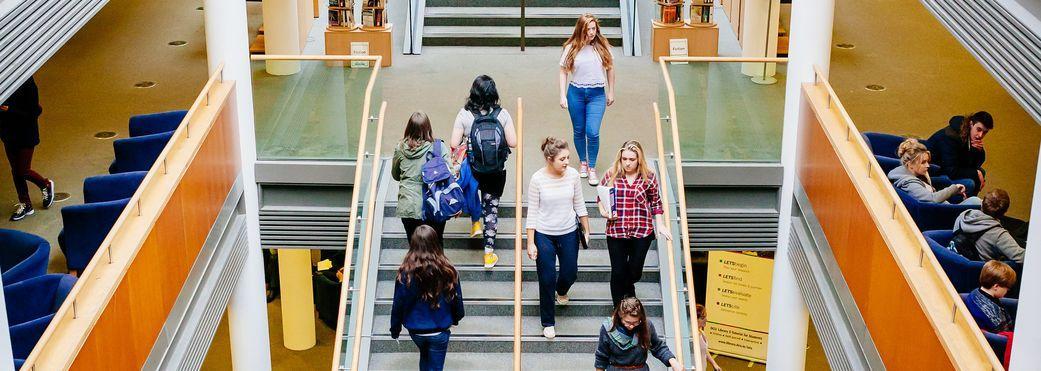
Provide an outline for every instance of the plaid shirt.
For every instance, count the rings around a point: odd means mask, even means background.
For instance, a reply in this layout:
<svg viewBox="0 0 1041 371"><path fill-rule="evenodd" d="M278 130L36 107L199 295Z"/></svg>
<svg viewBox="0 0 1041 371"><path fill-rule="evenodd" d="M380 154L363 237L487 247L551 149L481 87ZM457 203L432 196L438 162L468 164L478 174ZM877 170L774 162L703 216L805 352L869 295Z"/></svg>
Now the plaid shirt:
<svg viewBox="0 0 1041 371"><path fill-rule="evenodd" d="M608 237L632 239L646 237L654 233L654 216L663 213L662 204L660 199L658 183L653 173L646 179L638 178L630 184L624 176L616 178L613 187L615 191L614 210L617 218L613 221L608 221L606 233ZM610 174L600 181L602 186L608 186Z"/></svg>

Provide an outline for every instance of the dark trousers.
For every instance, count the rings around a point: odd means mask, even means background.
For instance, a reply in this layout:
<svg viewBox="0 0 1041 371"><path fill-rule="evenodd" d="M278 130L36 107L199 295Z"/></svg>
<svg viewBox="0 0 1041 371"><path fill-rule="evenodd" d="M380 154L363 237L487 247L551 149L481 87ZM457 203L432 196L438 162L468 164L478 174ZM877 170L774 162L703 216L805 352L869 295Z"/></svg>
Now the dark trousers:
<svg viewBox="0 0 1041 371"><path fill-rule="evenodd" d="M535 242L538 252L536 263L539 282L540 314L542 326L555 326L555 294L566 295L577 279L577 262L579 246L579 232L577 231L557 236L543 234L535 231ZM559 259L559 274L556 266Z"/></svg>
<svg viewBox="0 0 1041 371"><path fill-rule="evenodd" d="M440 240L443 244L444 236L443 237L446 222L433 222L416 219L406 218L402 218L402 223L403 223L408 241L410 242L413 234L420 225L427 225L433 228L437 233Z"/></svg>
<svg viewBox="0 0 1041 371"><path fill-rule="evenodd" d="M5 145L5 149L11 169L15 187L20 203L31 203L26 181L29 181L41 189L48 187L48 180L31 169L31 165L34 149L34 147L13 148Z"/></svg>
<svg viewBox="0 0 1041 371"><path fill-rule="evenodd" d="M419 349L420 356L419 371L442 371L444 367L450 335L449 331L444 331L437 335L429 336L422 336L414 334L410 334L410 336Z"/></svg>
<svg viewBox="0 0 1041 371"><path fill-rule="evenodd" d="M611 266L611 277L610 286L613 303L616 308L623 298L636 295L634 284L640 280L649 248L655 239L653 232L648 237L629 239L614 238L608 237L607 242Z"/></svg>

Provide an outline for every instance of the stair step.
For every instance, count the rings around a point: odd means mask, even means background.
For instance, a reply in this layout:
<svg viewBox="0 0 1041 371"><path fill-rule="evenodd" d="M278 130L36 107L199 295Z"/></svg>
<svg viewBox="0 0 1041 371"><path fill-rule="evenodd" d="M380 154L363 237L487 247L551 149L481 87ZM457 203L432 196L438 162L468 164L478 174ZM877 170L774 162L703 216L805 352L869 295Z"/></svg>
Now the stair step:
<svg viewBox="0 0 1041 371"><path fill-rule="evenodd" d="M558 307L557 316L609 316L613 310L613 304L609 299L595 302L573 302L563 307ZM513 316L513 300L508 301L470 302L465 303L467 315L482 316ZM525 316L539 316L539 304L537 300L522 300L521 313ZM649 299L643 302L648 316L663 316L663 303ZM392 300L377 300L374 307L374 314L390 314L392 307Z"/></svg>
<svg viewBox="0 0 1041 371"><path fill-rule="evenodd" d="M446 233L443 248L448 249L464 249L479 250L483 249L483 240L480 238L470 238L468 233L464 234L460 233ZM397 233L399 234L385 235L381 243L381 249L407 249L408 245L405 239L404 232ZM513 234L498 233L495 243L495 251L513 251L515 243ZM597 235L595 234L590 236L589 250L602 250L607 248L606 238L603 234ZM521 245L526 247L527 239L522 237ZM657 250L657 244L652 244L650 248L653 250Z"/></svg>
<svg viewBox="0 0 1041 371"><path fill-rule="evenodd" d="M500 263L491 269L486 269L482 266L456 267L461 281L513 281L514 273L514 266ZM609 267L580 267L577 277L577 282L609 282L611 273ZM392 280L396 278L398 266L390 264L381 266L378 275L378 280ZM640 282L658 283L662 274L656 269L646 269L641 276ZM535 264L522 266L522 281L538 281Z"/></svg>
<svg viewBox="0 0 1041 371"><path fill-rule="evenodd" d="M507 27L483 26L424 26L424 39L429 38L520 38L520 28L511 26ZM525 38L540 38L567 39L573 33L573 27L559 26L534 26L525 28ZM601 32L609 39L621 39L621 27L602 27Z"/></svg>
<svg viewBox="0 0 1041 371"><path fill-rule="evenodd" d="M451 331L453 336L474 336L476 337L513 336L513 315L508 316L467 316L462 319L458 326L453 327ZM587 338L598 338L601 324L608 316L588 316L564 317L557 315L555 327L558 338L562 339ZM521 330L523 336L537 337L545 341L553 341L555 340L541 338L543 328L539 316L523 316ZM373 336L389 335L390 321L390 315L376 315L373 321ZM648 317L657 330L664 327L661 317ZM408 330L403 328L401 336L407 336Z"/></svg>
<svg viewBox="0 0 1041 371"><path fill-rule="evenodd" d="M617 8L620 3L616 0L526 0L525 7L574 7L578 8L591 7L613 7ZM426 7L469 7L475 4L475 0L426 0ZM480 0L480 5L487 7L514 7L519 6L519 0Z"/></svg>
<svg viewBox="0 0 1041 371"><path fill-rule="evenodd" d="M457 268L466 267L483 267L483 250L451 249L444 249L444 253ZM578 257L578 266L579 270L597 267L609 269L611 265L608 250L580 250ZM396 270L408 251L404 249L381 249L380 256L380 269L390 268ZM644 266L644 270L658 270L658 256L657 251L648 251ZM513 267L515 262L515 255L511 249L510 253L500 253L497 266ZM524 256L522 264L526 267L534 267L535 262Z"/></svg>
<svg viewBox="0 0 1041 371"><path fill-rule="evenodd" d="M430 18L520 18L520 7L428 7L425 11L425 17ZM620 9L616 7L585 7L581 8L567 7L525 7L525 18L566 18L574 21L580 15L589 13L601 19L612 18L620 18Z"/></svg>
<svg viewBox="0 0 1041 371"><path fill-rule="evenodd" d="M450 236L462 236L469 237L472 225L468 219L456 220L449 221L446 225L445 232L446 238ZM399 218L393 217L383 217L383 236L399 234L403 236L405 232L404 226ZM508 235L512 239L513 235L516 231L515 219L511 217L500 217L498 220L497 237L501 238ZM591 234L603 236L606 230L606 219L595 217L591 217L589 223L591 230ZM521 234L526 233L526 220L522 220L521 227L522 229Z"/></svg>
<svg viewBox="0 0 1041 371"><path fill-rule="evenodd" d="M500 203L499 210L499 219L508 218L514 218L516 214L516 208L515 203L511 202L507 203ZM592 218L602 218L595 203L591 202L587 202L586 207L588 215ZM384 216L391 217L396 215L396 202L388 202L384 209ZM527 206L522 206L523 215L527 215ZM460 217L459 219L466 219L469 217Z"/></svg>
<svg viewBox="0 0 1041 371"><path fill-rule="evenodd" d="M512 306L514 282L510 281L490 281L468 282L461 282L464 302L491 301L508 301ZM611 302L609 282L576 282L568 293L572 302ZM650 300L654 299L661 300L661 291L658 283L637 282L636 287L636 294L638 298ZM380 281L377 283L376 300L392 300L394 292L394 281ZM538 300L538 282L526 281L522 283L522 300Z"/></svg>

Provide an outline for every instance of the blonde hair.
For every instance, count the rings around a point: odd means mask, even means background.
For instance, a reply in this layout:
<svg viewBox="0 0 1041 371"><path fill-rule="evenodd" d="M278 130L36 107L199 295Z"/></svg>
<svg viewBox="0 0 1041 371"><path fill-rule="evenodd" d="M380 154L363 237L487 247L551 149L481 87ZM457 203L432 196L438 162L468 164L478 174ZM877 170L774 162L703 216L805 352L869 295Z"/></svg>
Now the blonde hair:
<svg viewBox="0 0 1041 371"><path fill-rule="evenodd" d="M926 146L914 138L908 138L900 144L897 150L897 154L900 159L901 164L906 166L919 158L923 154L929 155L930 153Z"/></svg>
<svg viewBox="0 0 1041 371"><path fill-rule="evenodd" d="M568 149L568 144L566 141L553 137L548 137L542 142L541 149L546 159L554 159L563 151Z"/></svg>
<svg viewBox="0 0 1041 371"><path fill-rule="evenodd" d="M623 143L617 152L615 159L609 169L607 174L609 181L608 185L613 185L616 179L620 176L624 176L625 172L622 162L622 155L624 151L631 151L637 154L637 176L642 180L648 180L652 175L651 170L647 164L644 151L641 143L635 140L630 140Z"/></svg>
<svg viewBox="0 0 1041 371"><path fill-rule="evenodd" d="M571 46L564 60L564 69L567 71L572 71L574 67L574 61L579 51L588 45L585 36L587 25L591 22L596 25L596 35L591 43L597 53L600 57L605 70L610 70L613 65L613 59L610 50L610 45L606 37L602 34L599 21L595 16L589 13L585 13L578 18L573 33L570 37L564 44L565 47Z"/></svg>

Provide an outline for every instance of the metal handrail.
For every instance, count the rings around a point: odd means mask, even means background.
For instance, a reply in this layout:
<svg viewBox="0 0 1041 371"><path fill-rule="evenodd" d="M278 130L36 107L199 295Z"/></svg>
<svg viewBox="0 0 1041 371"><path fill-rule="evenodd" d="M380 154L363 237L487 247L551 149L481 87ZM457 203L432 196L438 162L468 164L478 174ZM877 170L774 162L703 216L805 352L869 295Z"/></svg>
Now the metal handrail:
<svg viewBox="0 0 1041 371"><path fill-rule="evenodd" d="M517 140L517 152L515 156L517 160L515 194L516 200L515 229L516 233L514 239L515 246L514 289L514 337L513 341L514 371L521 371L521 350L522 300L521 290L522 284L522 251L523 247L522 238L522 218L523 214L522 199L523 167L523 105L522 98L518 97L517 102L517 118L516 122Z"/></svg>
<svg viewBox="0 0 1041 371"><path fill-rule="evenodd" d="M365 311L365 302L367 298L368 272L370 265L368 263L371 256L371 251L373 227L373 220L375 209L377 177L379 173L381 161L380 162L381 145L387 102L383 101L381 105L378 118L373 153L373 165L370 172L369 194L366 202L367 208L365 235L362 256L358 263L361 269L357 277L360 277L359 291L361 295L356 296L356 308L362 308L354 313L357 317L354 335L355 340L353 344L350 370L358 370L359 354L361 347L361 341ZM340 342L343 338L335 338L336 342Z"/></svg>
<svg viewBox="0 0 1041 371"><path fill-rule="evenodd" d="M680 364L685 366L683 355L683 346L684 342L681 335L681 329L679 317L679 313L680 309L679 304L678 291L674 287L670 290L670 297L672 305L673 329L675 336L675 342L674 346L677 351L675 353ZM657 162L659 175L666 173L663 137L661 123L661 117L658 103L652 103L655 125L658 161ZM676 281L676 274L674 244L672 239L666 239L666 249L668 257L668 273L670 285L675 285ZM661 201L663 205L663 217L667 224L671 226L672 221L670 212L668 192L664 189L667 185L663 182L659 185L663 188L660 193ZM661 180L663 176L657 178Z"/></svg>

